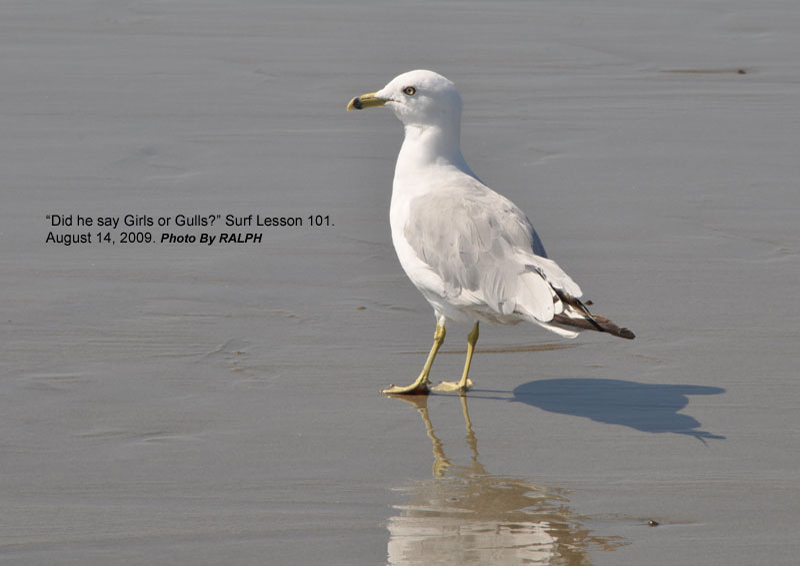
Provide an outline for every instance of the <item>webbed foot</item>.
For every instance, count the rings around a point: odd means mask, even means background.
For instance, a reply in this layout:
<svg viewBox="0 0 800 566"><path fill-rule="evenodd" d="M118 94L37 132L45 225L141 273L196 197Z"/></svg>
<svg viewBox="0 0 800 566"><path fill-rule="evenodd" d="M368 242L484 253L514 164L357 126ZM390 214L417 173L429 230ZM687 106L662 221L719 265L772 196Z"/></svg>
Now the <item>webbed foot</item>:
<svg viewBox="0 0 800 566"><path fill-rule="evenodd" d="M406 386L396 386L392 384L386 389L381 390L381 393L387 395L428 395L430 391L426 382L420 383L416 382Z"/></svg>
<svg viewBox="0 0 800 566"><path fill-rule="evenodd" d="M458 392L463 395L466 391L474 386L474 384L472 380L468 378L464 384L460 382L450 382L444 381L433 387L432 386L432 391L441 392Z"/></svg>

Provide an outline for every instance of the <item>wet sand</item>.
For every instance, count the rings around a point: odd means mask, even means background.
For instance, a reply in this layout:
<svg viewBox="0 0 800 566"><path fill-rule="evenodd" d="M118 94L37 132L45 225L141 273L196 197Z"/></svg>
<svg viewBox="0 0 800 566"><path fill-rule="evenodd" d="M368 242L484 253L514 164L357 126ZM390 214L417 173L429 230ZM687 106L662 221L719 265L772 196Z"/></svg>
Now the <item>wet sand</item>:
<svg viewBox="0 0 800 566"><path fill-rule="evenodd" d="M800 391L796 350L800 325L799 130L800 15L790 1L661 4L657 2L401 4L396 3L280 4L242 0L224 4L185 2L6 2L1 10L0 99L2 185L0 215L0 430L0 561L9 564L570 564L796 564L800 484ZM472 372L476 387L465 400L446 394L411 401L382 397L380 388L416 377L433 336L434 318L395 260L387 224L391 178L403 131L389 111L344 113L346 101L412 68L433 68L455 81L464 97L463 151L476 173L528 212L551 255L579 282L597 310L638 333L634 343L588 333L566 342L535 327L483 328ZM453 327L432 375L436 381L459 375L467 328ZM260 243L136 243L147 232L151 237L263 233ZM304 218L303 227L224 227L226 215ZM91 234L92 244L45 243L53 236ZM99 218L133 216L133 227L101 228ZM210 226L174 226L179 214ZM53 214L72 218L73 226L54 226Z"/></svg>

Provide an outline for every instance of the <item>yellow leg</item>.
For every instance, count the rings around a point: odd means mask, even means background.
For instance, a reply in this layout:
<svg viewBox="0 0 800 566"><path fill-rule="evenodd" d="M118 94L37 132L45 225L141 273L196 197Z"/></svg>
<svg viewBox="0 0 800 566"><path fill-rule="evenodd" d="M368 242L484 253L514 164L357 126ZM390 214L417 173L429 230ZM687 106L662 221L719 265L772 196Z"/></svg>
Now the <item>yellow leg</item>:
<svg viewBox="0 0 800 566"><path fill-rule="evenodd" d="M474 385L471 379L469 379L468 375L475 346L479 337L479 324L477 321L472 330L468 336L468 344L466 360L462 376L460 382L443 382L432 388L436 391L457 391L461 393L465 392Z"/></svg>
<svg viewBox="0 0 800 566"><path fill-rule="evenodd" d="M434 337L434 341L422 371L416 380L410 385L403 387L390 384L389 388L382 390L383 394L427 394L429 390L428 384L430 371L436 357L438 351L445 339L446 332L444 325L438 321Z"/></svg>

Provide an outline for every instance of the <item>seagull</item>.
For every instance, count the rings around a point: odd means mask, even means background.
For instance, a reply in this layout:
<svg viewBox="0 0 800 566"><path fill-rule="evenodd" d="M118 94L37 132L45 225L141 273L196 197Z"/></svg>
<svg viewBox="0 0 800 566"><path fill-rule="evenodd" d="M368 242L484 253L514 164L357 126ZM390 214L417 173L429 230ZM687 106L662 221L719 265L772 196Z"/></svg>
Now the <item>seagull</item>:
<svg viewBox="0 0 800 566"><path fill-rule="evenodd" d="M564 337L574 338L580 330L593 330L628 339L636 337L630 330L618 326L607 318L593 314L581 300L582 290L557 263L548 257L541 240L524 212L512 202L485 185L468 166L460 150L461 97L453 82L430 70L415 70L397 76L381 90L357 96L348 103L347 110L386 106L391 109L404 126L405 137L396 162L390 209L391 235L398 258L406 274L433 308L437 322L433 344L421 372L415 381L407 386L390 385L383 394L426 394L431 390L464 393L473 386L469 371L481 322L505 325L530 322ZM438 351L445 340L446 326L450 321L474 325L467 338L467 353L461 380L430 387L429 375Z"/></svg>

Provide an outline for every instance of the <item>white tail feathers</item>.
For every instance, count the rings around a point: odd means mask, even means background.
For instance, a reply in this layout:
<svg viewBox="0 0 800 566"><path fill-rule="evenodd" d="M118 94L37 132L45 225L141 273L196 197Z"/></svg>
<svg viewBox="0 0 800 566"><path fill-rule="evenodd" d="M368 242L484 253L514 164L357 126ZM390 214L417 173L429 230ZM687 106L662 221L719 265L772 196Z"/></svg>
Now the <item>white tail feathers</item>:
<svg viewBox="0 0 800 566"><path fill-rule="evenodd" d="M555 315L562 312L563 306L549 283L543 279L539 272L529 271L521 274L518 280L518 289L516 299L516 310L525 317L537 322L546 322L552 320Z"/></svg>

